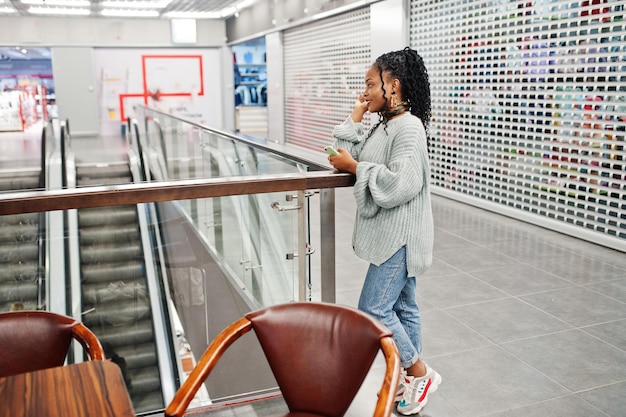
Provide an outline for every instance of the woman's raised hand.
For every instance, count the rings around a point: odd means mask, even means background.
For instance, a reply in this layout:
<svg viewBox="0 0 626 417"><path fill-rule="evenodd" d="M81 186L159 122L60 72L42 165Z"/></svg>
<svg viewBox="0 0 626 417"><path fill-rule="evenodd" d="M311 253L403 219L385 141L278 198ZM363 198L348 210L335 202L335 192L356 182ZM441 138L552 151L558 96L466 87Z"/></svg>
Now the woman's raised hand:
<svg viewBox="0 0 626 417"><path fill-rule="evenodd" d="M369 101L365 100L364 96L360 95L355 102L353 108L351 115L352 120L356 123L361 122L364 115L368 110Z"/></svg>

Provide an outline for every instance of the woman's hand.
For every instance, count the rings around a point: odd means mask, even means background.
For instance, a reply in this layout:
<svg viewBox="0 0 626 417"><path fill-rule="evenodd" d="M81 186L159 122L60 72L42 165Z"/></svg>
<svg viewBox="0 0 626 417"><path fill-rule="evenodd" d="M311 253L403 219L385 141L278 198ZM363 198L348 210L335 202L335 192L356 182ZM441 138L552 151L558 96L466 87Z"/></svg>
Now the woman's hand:
<svg viewBox="0 0 626 417"><path fill-rule="evenodd" d="M328 159L332 166L336 169L340 171L348 172L356 175L356 171L358 163L352 156L348 151L342 148L337 148L338 155L334 156L329 156Z"/></svg>
<svg viewBox="0 0 626 417"><path fill-rule="evenodd" d="M353 105L353 109L351 115L351 119L356 123L361 122L364 115L368 110L369 101L365 100L364 96L360 95Z"/></svg>

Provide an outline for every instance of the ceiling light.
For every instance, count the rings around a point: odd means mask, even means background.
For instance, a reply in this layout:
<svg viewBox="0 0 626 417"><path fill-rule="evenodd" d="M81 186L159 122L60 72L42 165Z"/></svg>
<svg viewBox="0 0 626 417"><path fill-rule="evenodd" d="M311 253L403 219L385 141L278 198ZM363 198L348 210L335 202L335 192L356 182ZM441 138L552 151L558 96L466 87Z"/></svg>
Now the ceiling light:
<svg viewBox="0 0 626 417"><path fill-rule="evenodd" d="M74 7L90 7L90 1L86 0L22 0L21 3L30 5L51 6Z"/></svg>
<svg viewBox="0 0 626 417"><path fill-rule="evenodd" d="M233 6L234 7L227 7L220 10L220 13L221 17L227 17L236 13L238 10L237 8Z"/></svg>
<svg viewBox="0 0 626 417"><path fill-rule="evenodd" d="M29 7L28 12L33 14L56 15L72 15L77 16L81 15L83 16L88 15L92 12L88 9L72 8L65 8L59 7L55 8L45 7Z"/></svg>
<svg viewBox="0 0 626 417"><path fill-rule="evenodd" d="M234 6L239 10L249 7L256 3L259 0L244 0L240 2Z"/></svg>
<svg viewBox="0 0 626 417"><path fill-rule="evenodd" d="M16 10L9 7L0 7L0 13L2 14L7 13L15 13L16 11Z"/></svg>
<svg viewBox="0 0 626 417"><path fill-rule="evenodd" d="M164 14L164 17L169 18L194 19L220 19L222 16L220 12L169 12Z"/></svg>
<svg viewBox="0 0 626 417"><path fill-rule="evenodd" d="M130 9L160 9L164 8L170 4L172 0L148 1L130 1L110 0L106 0L100 3L101 6L107 8Z"/></svg>
<svg viewBox="0 0 626 417"><path fill-rule="evenodd" d="M112 17L159 17L159 12L155 10L141 10L119 9L104 9L99 13L103 16Z"/></svg>

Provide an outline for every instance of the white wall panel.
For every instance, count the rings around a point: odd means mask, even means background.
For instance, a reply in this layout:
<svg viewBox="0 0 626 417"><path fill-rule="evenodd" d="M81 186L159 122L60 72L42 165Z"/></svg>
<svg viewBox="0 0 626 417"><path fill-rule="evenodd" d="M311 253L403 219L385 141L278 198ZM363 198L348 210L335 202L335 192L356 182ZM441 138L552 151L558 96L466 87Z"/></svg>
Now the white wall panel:
<svg viewBox="0 0 626 417"><path fill-rule="evenodd" d="M274 32L266 35L267 71L268 129L268 140L280 143L285 143L285 135L284 130L285 122L284 111L285 107L284 94L284 65L283 60L284 56L282 32Z"/></svg>
<svg viewBox="0 0 626 417"><path fill-rule="evenodd" d="M58 105L60 120L70 119L71 134L75 136L86 136L97 135L99 130L99 121L97 115L97 85L94 78L95 71L93 60L93 52L92 48L74 47L56 47L51 49L55 88L56 101Z"/></svg>

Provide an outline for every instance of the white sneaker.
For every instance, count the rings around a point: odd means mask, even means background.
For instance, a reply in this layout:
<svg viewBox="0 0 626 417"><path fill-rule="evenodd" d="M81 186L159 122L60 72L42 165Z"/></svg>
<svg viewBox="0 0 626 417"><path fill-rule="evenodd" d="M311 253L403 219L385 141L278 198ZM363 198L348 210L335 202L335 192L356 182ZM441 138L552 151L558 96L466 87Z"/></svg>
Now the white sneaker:
<svg viewBox="0 0 626 417"><path fill-rule="evenodd" d="M404 395L397 407L397 411L401 414L406 415L416 414L424 408L427 402L429 394L436 391L442 380L441 376L435 371L426 364L427 374L422 377L415 377L406 375L404 379Z"/></svg>

